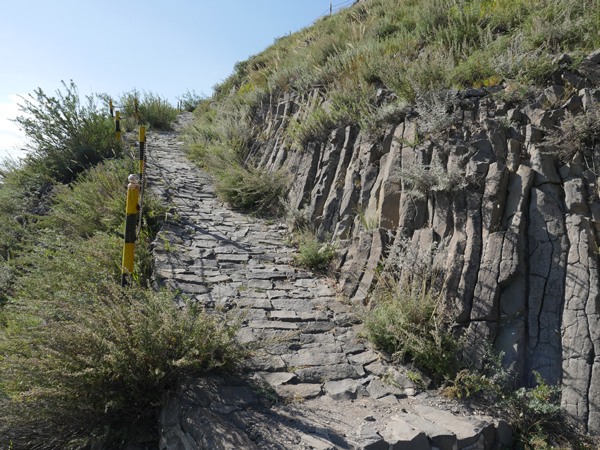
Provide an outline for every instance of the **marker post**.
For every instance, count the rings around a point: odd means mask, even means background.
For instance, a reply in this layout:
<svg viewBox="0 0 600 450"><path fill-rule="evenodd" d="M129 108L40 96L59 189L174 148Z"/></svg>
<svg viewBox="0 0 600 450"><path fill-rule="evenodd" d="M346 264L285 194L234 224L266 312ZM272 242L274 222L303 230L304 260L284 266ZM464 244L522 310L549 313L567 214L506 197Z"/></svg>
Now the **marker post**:
<svg viewBox="0 0 600 450"><path fill-rule="evenodd" d="M140 187L139 183L140 177L136 174L131 174L128 178L129 182L127 192L125 238L123 250L122 267L121 286L124 287L128 284L127 276L133 273L134 256L135 248L138 207L139 191Z"/></svg>
<svg viewBox="0 0 600 450"><path fill-rule="evenodd" d="M120 119L120 115L119 111L116 111L115 127L116 131L116 136L118 141L121 141L121 136Z"/></svg>

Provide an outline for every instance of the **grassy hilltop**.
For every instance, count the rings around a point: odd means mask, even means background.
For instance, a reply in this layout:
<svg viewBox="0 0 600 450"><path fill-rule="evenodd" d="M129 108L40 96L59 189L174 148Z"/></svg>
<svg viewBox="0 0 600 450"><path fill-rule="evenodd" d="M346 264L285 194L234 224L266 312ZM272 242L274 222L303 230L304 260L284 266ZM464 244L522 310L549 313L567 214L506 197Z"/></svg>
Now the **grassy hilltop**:
<svg viewBox="0 0 600 450"><path fill-rule="evenodd" d="M550 82L555 68L551 63L556 54L573 52L573 69L588 51L600 47L600 2L581 0L370 0L345 9L291 35L277 38L274 44L245 61L237 63L232 74L215 88L214 94L197 112L199 118L195 133L191 133L192 155L198 158L205 156L205 149L220 144L243 152L253 139L264 137L252 126L253 115L261 101L288 91L304 94L318 87L326 100L310 110L304 121L291 123L286 130L287 136L299 145L325 137L330 129L353 124L370 131L379 130L395 120L397 113L407 104L434 92L495 85L505 80L517 85L543 85ZM398 99L382 108L377 108L376 93L381 88L392 91Z"/></svg>

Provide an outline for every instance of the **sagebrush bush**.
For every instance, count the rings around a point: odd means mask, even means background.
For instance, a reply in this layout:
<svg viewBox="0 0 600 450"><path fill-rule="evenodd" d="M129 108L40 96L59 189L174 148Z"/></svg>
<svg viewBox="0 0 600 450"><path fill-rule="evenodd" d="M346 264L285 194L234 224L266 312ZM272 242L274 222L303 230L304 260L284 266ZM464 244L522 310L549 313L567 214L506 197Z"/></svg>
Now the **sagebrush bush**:
<svg viewBox="0 0 600 450"><path fill-rule="evenodd" d="M549 143L555 147L554 151L560 159L565 162L569 162L578 154L582 153L587 150L592 150L596 144L600 144L600 105L596 105L584 114L576 115L567 112L566 117L560 122L560 127L551 131L549 138Z"/></svg>
<svg viewBox="0 0 600 450"><path fill-rule="evenodd" d="M138 126L143 125L148 126L153 129L166 130L170 130L172 122L176 119L178 112L176 108L171 105L167 99L151 91L143 91L141 92L134 88L132 91L120 94L114 106L120 113L121 119L126 131L134 131ZM101 97L107 105L110 97L103 93ZM138 118L135 117L135 102L136 98L138 102Z"/></svg>
<svg viewBox="0 0 600 450"><path fill-rule="evenodd" d="M496 351L490 342L486 342L486 349L483 359L483 370L473 371L466 368L460 371L444 390L444 395L453 398L467 398L489 408L507 420L513 430L513 449L546 449L561 448L589 450L598 447L592 438L582 435L561 413L559 402L561 387L549 385L539 373L533 371L536 381L536 386L518 388L518 375L511 366L503 364L504 353Z"/></svg>
<svg viewBox="0 0 600 450"><path fill-rule="evenodd" d="M76 85L72 81L67 85L64 81L65 94L58 90L55 97L49 97L39 87L30 98L22 97L21 109L26 115L18 117L15 121L25 134L28 140L28 152L20 169L26 178L31 173L42 183L62 181L69 182L79 173L107 158L121 157L122 151L121 144L117 141L113 123L106 111L97 109L95 96L87 96L85 102L81 101Z"/></svg>
<svg viewBox="0 0 600 450"><path fill-rule="evenodd" d="M445 261L445 243L434 244L429 248L415 248L409 239L397 238L390 252L384 273L380 275L378 284L371 296L370 307L364 314L364 322L368 337L375 345L391 354L400 361L410 361L418 368L426 372L437 382L447 379L453 379L460 366L457 353L459 346L457 340L452 336L441 295L442 268Z"/></svg>
<svg viewBox="0 0 600 450"><path fill-rule="evenodd" d="M217 174L215 180L215 192L222 199L235 207L259 213L274 212L280 210L282 205L282 200L288 185L289 177L285 171L270 172L265 169L244 166L241 162L222 169Z"/></svg>
<svg viewBox="0 0 600 450"><path fill-rule="evenodd" d="M0 424L2 438L12 440L15 448L22 448L27 442L54 448L78 447L91 444L90 437L97 433L105 434L105 445L124 445L155 419L166 389L174 388L183 374L190 370L232 369L247 352L234 338L242 320L240 314L230 313L207 314L192 303L180 309L174 302L173 294L166 292L159 293L134 286L126 290L105 282L97 284L97 293L90 297L76 295L48 299L46 308L35 310L16 301L8 310L8 326L1 330L0 351L0 366L3 378L2 391L9 404L2 408Z"/></svg>
<svg viewBox="0 0 600 450"><path fill-rule="evenodd" d="M293 238L294 243L298 246L298 253L293 256L297 264L313 269L325 269L336 255L337 249L337 245L327 242L320 242L314 233L306 229L297 233Z"/></svg>
<svg viewBox="0 0 600 450"><path fill-rule="evenodd" d="M416 164L401 168L399 173L400 177L405 185L405 191L418 198L425 198L432 193L438 191L452 193L465 189L470 181L463 173L453 170L449 171L439 163L435 163L430 165Z"/></svg>
<svg viewBox="0 0 600 450"><path fill-rule="evenodd" d="M177 98L181 103L181 108L186 111L191 112L195 111L198 106L199 105L206 100L206 96L202 94L197 94L194 89L193 91L188 90L183 94Z"/></svg>
<svg viewBox="0 0 600 450"><path fill-rule="evenodd" d="M128 157L120 160L108 161L89 170L69 186L58 185L51 198L52 206L48 215L39 219L40 225L57 229L63 234L90 237L99 232L108 232L121 235L124 231L123 226L126 215L125 210L128 179L129 174L138 172L138 160ZM165 208L160 206L157 198L151 191L145 190L143 210L146 225L152 224L154 218Z"/></svg>

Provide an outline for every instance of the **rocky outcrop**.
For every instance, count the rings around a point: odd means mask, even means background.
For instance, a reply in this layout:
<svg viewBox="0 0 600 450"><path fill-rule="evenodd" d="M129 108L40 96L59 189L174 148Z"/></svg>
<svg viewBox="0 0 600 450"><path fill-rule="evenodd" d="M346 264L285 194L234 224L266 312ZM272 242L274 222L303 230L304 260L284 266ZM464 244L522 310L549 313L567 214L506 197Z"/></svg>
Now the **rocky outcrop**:
<svg viewBox="0 0 600 450"><path fill-rule="evenodd" d="M294 207L308 209L320 239L340 240L340 290L358 302L367 302L374 281L373 269L386 254L387 246L397 236L409 237L423 229L431 230L434 240L447 242L448 248L443 292L468 345L465 355L476 367L481 365L486 339L504 354L504 363L513 366L524 386L535 384L534 370L550 383L563 385L562 405L580 426L600 433L598 342L598 240L600 236L600 204L595 173L589 169L597 166L597 148L564 163L557 159L545 137L569 114L583 114L600 101L600 59L595 51L584 60L577 71L566 71L566 57L558 58L553 86L530 92L527 97L516 101L501 95L506 85L458 92L455 109L443 139L432 139L418 131L429 127L427 114L405 108L402 122L391 125L379 136L371 137L352 127L333 130L325 142L311 142L301 149L281 138L288 117L301 120L311 102L324 94L318 90L303 96L287 93L265 105L264 121L256 125L273 132L268 140L256 141L249 156L269 169L288 168L293 177L289 199ZM407 171L435 165L468 181L465 189L444 189L415 193L406 179Z"/></svg>

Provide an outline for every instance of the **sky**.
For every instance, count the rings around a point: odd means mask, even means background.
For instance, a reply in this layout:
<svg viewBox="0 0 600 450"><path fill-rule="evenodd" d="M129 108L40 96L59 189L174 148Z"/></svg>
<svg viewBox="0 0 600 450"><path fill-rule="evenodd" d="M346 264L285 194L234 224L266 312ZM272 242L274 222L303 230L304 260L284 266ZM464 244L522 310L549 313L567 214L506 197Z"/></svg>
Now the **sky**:
<svg viewBox="0 0 600 450"><path fill-rule="evenodd" d="M21 114L18 105L21 96L26 96L39 87L48 95L62 87L61 81L75 81L81 96L93 93L107 93L114 97L134 89L151 91L166 98L175 106L178 97L189 90L211 96L213 86L231 74L235 63L261 51L273 43L276 38L311 25L314 20L329 12L330 0L271 0L173 0L169 2L153 0L104 1L80 0L20 0L3 2L0 17L0 145L0 159L7 156L18 157L23 155L24 136L11 120ZM338 0L333 2L333 9L351 5L354 0Z"/></svg>

